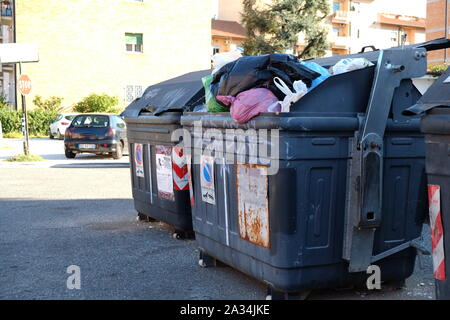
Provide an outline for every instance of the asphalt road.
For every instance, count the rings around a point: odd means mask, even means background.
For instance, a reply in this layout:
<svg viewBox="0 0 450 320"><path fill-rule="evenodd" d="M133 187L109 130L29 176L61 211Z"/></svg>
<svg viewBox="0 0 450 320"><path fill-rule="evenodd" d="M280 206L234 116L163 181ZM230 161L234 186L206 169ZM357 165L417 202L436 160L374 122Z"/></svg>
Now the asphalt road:
<svg viewBox="0 0 450 320"><path fill-rule="evenodd" d="M20 150L20 140L0 139L0 299L265 299L265 285L229 267L222 267L203 269L198 266L198 252L194 240L176 240L171 237L172 229L160 223L137 222L132 202L128 162L126 156L118 162L104 157L82 156L69 161L62 155L62 142L35 138L31 143L31 151L42 155L48 160L39 163L27 164L6 163L2 160ZM406 288L394 291L384 287L379 291L367 291L344 289L313 292L310 299L434 299L434 284L430 257L423 257L423 269L416 263L416 270L406 283ZM69 275L66 271L69 265L78 265L81 271L81 290L67 290L66 282ZM427 230L424 234L425 246L430 246Z"/></svg>

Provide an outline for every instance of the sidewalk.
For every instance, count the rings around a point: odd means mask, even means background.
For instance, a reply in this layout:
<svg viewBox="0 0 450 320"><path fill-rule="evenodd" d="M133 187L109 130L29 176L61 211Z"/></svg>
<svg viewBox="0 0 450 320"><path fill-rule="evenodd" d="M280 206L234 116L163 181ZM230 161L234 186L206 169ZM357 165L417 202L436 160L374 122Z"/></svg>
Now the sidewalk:
<svg viewBox="0 0 450 320"><path fill-rule="evenodd" d="M0 139L0 168L35 167L82 167L111 165L112 166L128 166L129 162L128 155L119 160L115 160L108 156L104 156L91 154L83 154L77 155L75 159L67 159L64 154L64 144L62 140L52 140L48 138L34 138L29 141L30 147L30 153L41 156L46 161L32 162L7 162L6 159L15 155L23 153L23 139Z"/></svg>

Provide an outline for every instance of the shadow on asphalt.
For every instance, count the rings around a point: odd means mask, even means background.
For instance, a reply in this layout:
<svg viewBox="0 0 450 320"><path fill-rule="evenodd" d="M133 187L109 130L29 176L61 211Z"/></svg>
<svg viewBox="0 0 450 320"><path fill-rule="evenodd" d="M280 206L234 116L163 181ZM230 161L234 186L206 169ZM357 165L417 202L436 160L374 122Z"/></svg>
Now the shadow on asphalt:
<svg viewBox="0 0 450 320"><path fill-rule="evenodd" d="M49 168L74 168L87 169L91 168L100 169L104 169L125 168L129 168L131 164L127 163L98 163L92 162L94 163L80 163L60 164L54 165Z"/></svg>

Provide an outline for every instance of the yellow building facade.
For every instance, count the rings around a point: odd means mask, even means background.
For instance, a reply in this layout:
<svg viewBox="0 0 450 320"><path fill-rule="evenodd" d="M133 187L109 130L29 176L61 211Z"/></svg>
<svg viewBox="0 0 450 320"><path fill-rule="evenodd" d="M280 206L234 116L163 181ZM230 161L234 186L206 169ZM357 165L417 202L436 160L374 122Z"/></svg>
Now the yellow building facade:
<svg viewBox="0 0 450 320"><path fill-rule="evenodd" d="M15 14L16 42L34 42L38 44L40 60L38 63L23 64L22 72L29 75L33 82L30 103L36 94L46 98L53 96L64 97L63 106L68 109L84 97L92 93L105 93L119 97L120 106L124 107L138 96L150 85L192 71L210 68L211 46L211 1L198 0L15 0Z"/></svg>

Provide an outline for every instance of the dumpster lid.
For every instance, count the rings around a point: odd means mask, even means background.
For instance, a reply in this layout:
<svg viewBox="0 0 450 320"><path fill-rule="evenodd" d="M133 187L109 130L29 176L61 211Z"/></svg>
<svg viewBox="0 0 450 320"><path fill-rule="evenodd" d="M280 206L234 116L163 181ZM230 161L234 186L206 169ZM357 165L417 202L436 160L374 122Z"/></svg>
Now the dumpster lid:
<svg viewBox="0 0 450 320"><path fill-rule="evenodd" d="M121 115L125 117L138 117L141 111L145 109L153 112L154 116L169 110L177 110L182 111L186 106L196 102L199 99L205 95L200 93L203 89L201 78L210 74L211 74L211 70L200 70L202 71L191 72L180 76L148 87L140 98L135 99L122 113Z"/></svg>
<svg viewBox="0 0 450 320"><path fill-rule="evenodd" d="M405 115L415 115L423 113L427 111L436 107L450 107L450 68L447 68L446 72L429 88L417 103L413 106L407 109L402 113Z"/></svg>

